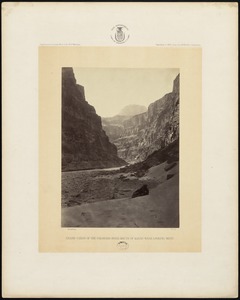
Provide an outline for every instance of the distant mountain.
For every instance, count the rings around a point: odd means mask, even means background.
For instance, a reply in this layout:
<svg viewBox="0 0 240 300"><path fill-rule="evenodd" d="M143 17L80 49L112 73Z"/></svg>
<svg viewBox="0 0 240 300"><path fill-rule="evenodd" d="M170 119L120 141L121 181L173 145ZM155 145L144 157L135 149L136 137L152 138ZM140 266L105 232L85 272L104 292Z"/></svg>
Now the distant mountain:
<svg viewBox="0 0 240 300"><path fill-rule="evenodd" d="M158 100L149 105L147 111L133 116L116 116L112 118L103 118L103 128L109 137L110 141L116 145L118 149L118 155L126 161L132 163L142 161L144 160L155 151L159 149L162 149L174 142L179 138L179 74L173 82L173 88L172 92L167 94Z"/></svg>
<svg viewBox="0 0 240 300"><path fill-rule="evenodd" d="M145 106L139 105L127 105L129 106L125 106L120 112L119 115L128 116L132 116L137 115L143 113L147 111L147 108Z"/></svg>
<svg viewBox="0 0 240 300"><path fill-rule="evenodd" d="M117 154L117 147L109 141L109 139L102 127L101 117L96 114L95 108L88 103L85 98L84 87L76 83L76 80L72 68L62 68L62 170L64 171L84 169L103 168L114 167L125 165L125 161L119 158Z"/></svg>
<svg viewBox="0 0 240 300"><path fill-rule="evenodd" d="M112 117L108 117L102 118L103 129L104 129L110 140L112 142L119 138L120 137L124 134L124 128L123 123L134 116L136 116L146 112L147 110L148 109L144 106L138 105L128 105L121 110L119 114Z"/></svg>

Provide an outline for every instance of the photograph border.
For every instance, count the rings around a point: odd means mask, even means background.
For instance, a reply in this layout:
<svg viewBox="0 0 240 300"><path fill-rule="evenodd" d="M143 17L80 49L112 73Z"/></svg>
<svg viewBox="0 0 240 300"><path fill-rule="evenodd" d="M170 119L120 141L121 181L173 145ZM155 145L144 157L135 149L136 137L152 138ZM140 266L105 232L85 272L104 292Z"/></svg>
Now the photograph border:
<svg viewBox="0 0 240 300"><path fill-rule="evenodd" d="M123 251L119 246L119 241L127 244L124 251L129 252L201 252L201 47L172 48L160 47L53 47L40 46L39 52L39 156L39 252L119 252ZM61 109L61 70L63 66L98 68L179 68L181 76L180 87L180 228L67 228L61 228Z"/></svg>

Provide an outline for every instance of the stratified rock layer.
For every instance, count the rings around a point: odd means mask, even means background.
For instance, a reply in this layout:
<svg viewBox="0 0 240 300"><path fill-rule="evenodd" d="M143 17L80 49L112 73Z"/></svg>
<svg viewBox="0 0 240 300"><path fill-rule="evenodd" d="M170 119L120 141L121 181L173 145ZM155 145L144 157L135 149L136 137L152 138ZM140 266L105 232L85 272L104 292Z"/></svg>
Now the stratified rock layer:
<svg viewBox="0 0 240 300"><path fill-rule="evenodd" d="M85 169L117 167L126 164L124 160L120 159L117 155L117 147L109 141L109 139L102 127L101 117L97 115L93 106L89 105L85 98L84 87L76 83L76 80L72 68L62 68L62 170L64 171Z"/></svg>
<svg viewBox="0 0 240 300"><path fill-rule="evenodd" d="M118 149L118 156L130 163L142 161L155 151L159 149L162 149L170 144L179 138L179 74L174 80L172 92L167 94L160 99L149 105L147 112L130 117L124 116L116 116L112 118L107 118L103 119L103 127L109 137L110 141L116 145Z"/></svg>

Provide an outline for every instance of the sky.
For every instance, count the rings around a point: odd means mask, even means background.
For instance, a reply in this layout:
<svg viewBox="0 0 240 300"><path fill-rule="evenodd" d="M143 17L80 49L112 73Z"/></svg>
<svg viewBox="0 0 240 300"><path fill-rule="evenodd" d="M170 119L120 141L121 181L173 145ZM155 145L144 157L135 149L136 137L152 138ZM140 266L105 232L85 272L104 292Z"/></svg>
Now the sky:
<svg viewBox="0 0 240 300"><path fill-rule="evenodd" d="M86 99L88 103L94 106L96 110L96 113L102 117L109 117L117 115L125 106L133 104L143 105L148 107L148 105L164 96L167 93L172 92L173 81L179 73L179 69L145 69L111 68L73 68L74 73L78 84L84 86Z"/></svg>

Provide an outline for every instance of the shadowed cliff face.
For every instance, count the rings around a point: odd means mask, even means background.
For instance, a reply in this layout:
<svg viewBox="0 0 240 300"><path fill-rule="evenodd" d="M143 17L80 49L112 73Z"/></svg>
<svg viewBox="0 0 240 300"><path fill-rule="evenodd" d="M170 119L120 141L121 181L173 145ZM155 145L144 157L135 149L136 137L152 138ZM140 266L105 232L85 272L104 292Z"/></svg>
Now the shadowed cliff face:
<svg viewBox="0 0 240 300"><path fill-rule="evenodd" d="M85 98L84 90L83 86L76 84L76 80L72 68L62 68L62 171L98 168L107 168L121 166L126 164L124 160L120 159L117 155L117 148L114 144L110 143L108 138L103 129L101 119L97 114L93 106L89 105Z"/></svg>
<svg viewBox="0 0 240 300"><path fill-rule="evenodd" d="M149 105L147 112L132 117L122 116L118 116L111 118L107 118L103 119L103 127L110 139L118 148L118 154L120 157L128 162L137 162L142 161L155 151L164 148L179 138L179 74L174 81L172 92L167 94L160 99Z"/></svg>

